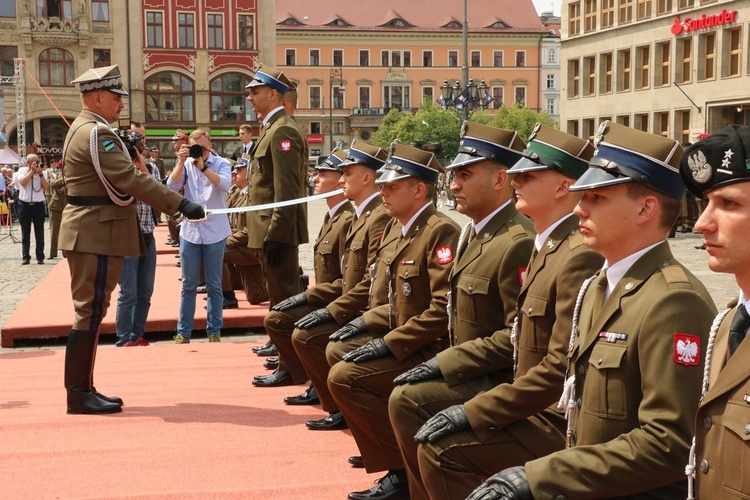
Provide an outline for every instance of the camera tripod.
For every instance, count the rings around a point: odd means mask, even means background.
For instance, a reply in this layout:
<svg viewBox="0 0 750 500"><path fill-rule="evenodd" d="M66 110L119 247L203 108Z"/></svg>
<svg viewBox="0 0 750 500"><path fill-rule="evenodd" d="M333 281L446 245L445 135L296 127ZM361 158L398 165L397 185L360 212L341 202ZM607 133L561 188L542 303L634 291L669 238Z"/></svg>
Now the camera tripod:
<svg viewBox="0 0 750 500"><path fill-rule="evenodd" d="M0 227L7 229L7 234L0 238L0 242L4 241L5 239L10 238L13 243L19 243L20 241L13 233L13 219L11 207L7 202L6 194L0 198L0 203L5 203L8 208L7 214L0 214L0 221L1 223Z"/></svg>

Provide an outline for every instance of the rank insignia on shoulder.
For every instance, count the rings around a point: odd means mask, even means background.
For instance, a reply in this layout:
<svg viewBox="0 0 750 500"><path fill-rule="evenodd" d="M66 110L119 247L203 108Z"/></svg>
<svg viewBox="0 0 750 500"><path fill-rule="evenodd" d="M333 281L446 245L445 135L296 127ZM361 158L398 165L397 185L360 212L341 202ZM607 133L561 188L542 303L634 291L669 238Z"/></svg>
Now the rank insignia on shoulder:
<svg viewBox="0 0 750 500"><path fill-rule="evenodd" d="M104 151L109 152L114 151L116 148L114 141L110 140L105 140L102 144Z"/></svg>
<svg viewBox="0 0 750 500"><path fill-rule="evenodd" d="M292 145L291 140L287 139L285 139L280 142L281 151L286 152L287 152L291 151L292 147Z"/></svg>
<svg viewBox="0 0 750 500"><path fill-rule="evenodd" d="M606 341L610 343L614 343L620 340L627 340L628 334L624 333L610 332L603 331L599 333L599 337L606 338Z"/></svg>
<svg viewBox="0 0 750 500"><path fill-rule="evenodd" d="M437 248L436 253L438 263L443 264L447 264L453 261L453 257L452 250L449 244L441 247Z"/></svg>
<svg viewBox="0 0 750 500"><path fill-rule="evenodd" d="M674 333L674 345L673 358L675 362L689 366L694 366L698 365L701 357L700 346L700 342L701 340L699 336L681 333Z"/></svg>

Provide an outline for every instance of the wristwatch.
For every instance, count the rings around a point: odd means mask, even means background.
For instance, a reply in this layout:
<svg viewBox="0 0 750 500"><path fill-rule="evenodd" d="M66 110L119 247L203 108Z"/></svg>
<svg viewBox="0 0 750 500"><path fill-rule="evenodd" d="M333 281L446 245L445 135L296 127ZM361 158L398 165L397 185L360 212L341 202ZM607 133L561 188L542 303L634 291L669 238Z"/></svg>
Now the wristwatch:
<svg viewBox="0 0 750 500"><path fill-rule="evenodd" d="M205 172L208 168L208 165L204 165L204 166L201 170L201 172Z"/></svg>

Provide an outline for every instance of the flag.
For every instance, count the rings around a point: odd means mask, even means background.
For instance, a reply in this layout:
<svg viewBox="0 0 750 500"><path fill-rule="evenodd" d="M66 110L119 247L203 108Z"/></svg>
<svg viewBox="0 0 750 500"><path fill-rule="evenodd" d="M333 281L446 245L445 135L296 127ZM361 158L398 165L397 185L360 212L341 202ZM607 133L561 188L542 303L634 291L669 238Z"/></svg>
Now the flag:
<svg viewBox="0 0 750 500"><path fill-rule="evenodd" d="M438 99L436 101L441 107L445 107L446 105L446 103L444 98L441 94Z"/></svg>
<svg viewBox="0 0 750 500"><path fill-rule="evenodd" d="M461 109L470 102L470 90L471 89L467 88L454 100L456 109Z"/></svg>
<svg viewBox="0 0 750 500"><path fill-rule="evenodd" d="M485 90L484 99L484 107L488 107L495 102L495 98L491 95L486 91Z"/></svg>

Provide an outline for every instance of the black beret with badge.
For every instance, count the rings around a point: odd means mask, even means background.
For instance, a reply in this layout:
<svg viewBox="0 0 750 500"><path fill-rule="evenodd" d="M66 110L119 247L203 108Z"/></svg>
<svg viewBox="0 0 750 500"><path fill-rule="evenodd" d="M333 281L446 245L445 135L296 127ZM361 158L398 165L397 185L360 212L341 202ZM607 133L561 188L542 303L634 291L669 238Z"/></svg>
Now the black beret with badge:
<svg viewBox="0 0 750 500"><path fill-rule="evenodd" d="M517 132L465 120L461 129L461 138L458 150L458 154L447 168L449 170L479 162L489 160L510 167L522 158L522 153L526 145Z"/></svg>
<svg viewBox="0 0 750 500"><path fill-rule="evenodd" d="M396 139L390 146L388 159L385 165L380 169L382 172L381 176L376 180L376 184L383 184L411 177L433 184L437 183L440 174L444 169L433 153L403 143Z"/></svg>
<svg viewBox="0 0 750 500"><path fill-rule="evenodd" d="M681 199L685 191L685 187L680 178L679 163L683 150L677 141L658 135L637 130L607 120L601 123L594 140L595 152L589 163L589 169L570 187L570 191L593 189L631 182L640 182L674 198Z"/></svg>
<svg viewBox="0 0 750 500"><path fill-rule="evenodd" d="M518 174L528 172L544 170L554 170L574 179L578 179L588 168L588 163L594 154L594 148L591 142L542 124L538 122L530 135L527 147L523 152L523 158L516 163L507 173L512 174Z"/></svg>
<svg viewBox="0 0 750 500"><path fill-rule="evenodd" d="M101 90L106 90L120 95L127 96L128 92L123 88L119 65L112 65L104 67L91 68L70 83L78 84L80 93L86 93Z"/></svg>
<svg viewBox="0 0 750 500"><path fill-rule="evenodd" d="M704 198L706 193L716 188L735 183L750 181L750 127L746 126L731 125L693 144L686 149L680 164L680 172L682 179L689 191L699 198Z"/></svg>

